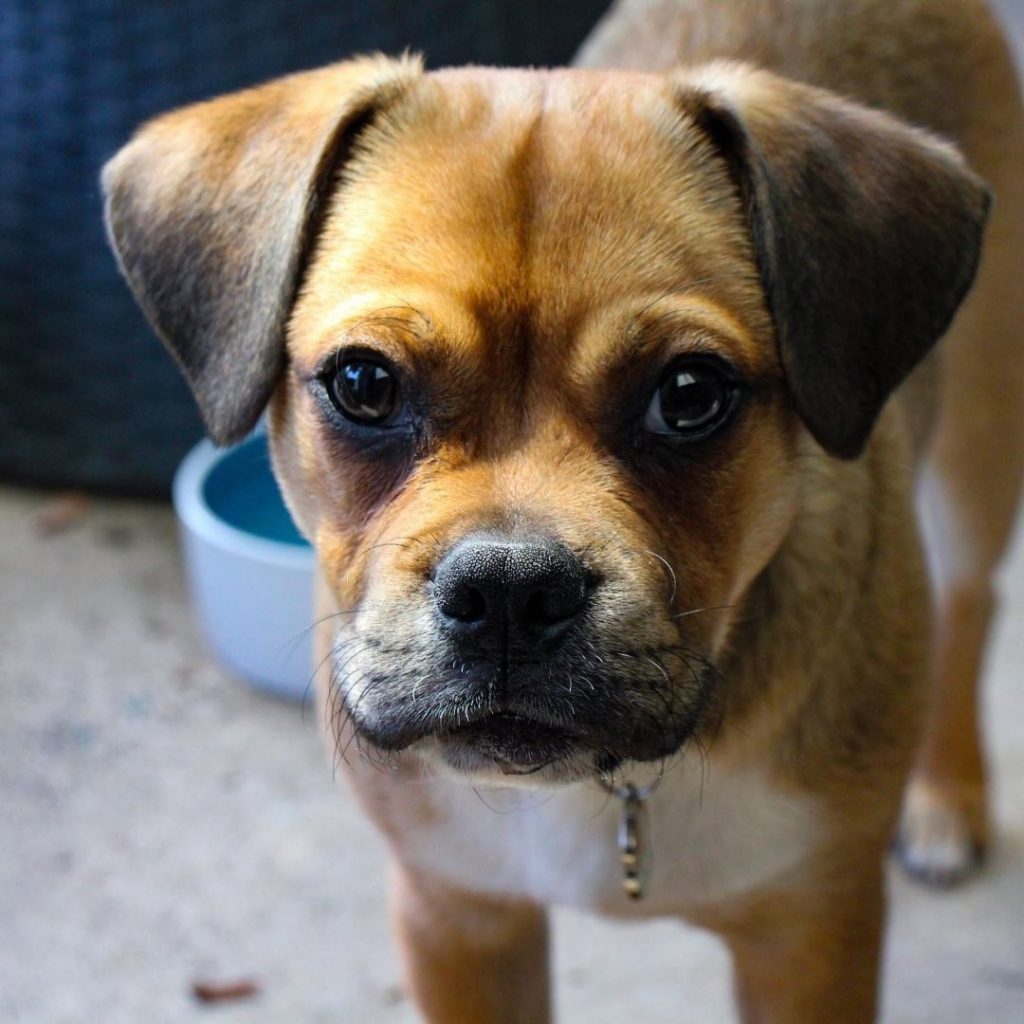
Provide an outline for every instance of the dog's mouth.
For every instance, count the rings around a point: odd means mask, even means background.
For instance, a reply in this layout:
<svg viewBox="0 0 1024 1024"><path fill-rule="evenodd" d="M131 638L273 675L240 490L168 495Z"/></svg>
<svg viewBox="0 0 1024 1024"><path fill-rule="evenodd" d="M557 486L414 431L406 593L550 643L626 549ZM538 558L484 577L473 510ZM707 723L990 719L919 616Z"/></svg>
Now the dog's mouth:
<svg viewBox="0 0 1024 1024"><path fill-rule="evenodd" d="M444 759L453 768L463 771L473 771L488 767L496 768L504 775L533 775L557 763L568 761L581 753L586 746L577 732L512 713L498 712L457 728L441 732L436 735Z"/></svg>
<svg viewBox="0 0 1024 1024"><path fill-rule="evenodd" d="M710 667L677 680L661 670L656 658L629 657L621 666L611 653L600 662L571 666L574 678L586 676L587 685L577 686L571 697L546 663L536 672L521 664L513 676L496 677L484 669L432 674L428 686L397 671L383 671L381 654L377 651L371 668L347 661L335 684L345 715L337 717L336 729L351 727L358 747L368 759L386 767L404 753L462 776L477 779L522 777L522 785L561 784L609 774L626 765L663 761L672 756L702 727L713 688L714 670ZM339 744L350 742L338 731Z"/></svg>

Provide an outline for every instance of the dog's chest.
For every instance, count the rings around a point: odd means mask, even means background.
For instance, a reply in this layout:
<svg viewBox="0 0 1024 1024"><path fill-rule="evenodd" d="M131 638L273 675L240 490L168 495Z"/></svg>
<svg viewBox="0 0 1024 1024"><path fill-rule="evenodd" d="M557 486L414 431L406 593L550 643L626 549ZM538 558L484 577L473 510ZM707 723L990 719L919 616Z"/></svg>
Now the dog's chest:
<svg viewBox="0 0 1024 1024"><path fill-rule="evenodd" d="M645 916L680 912L756 891L799 864L813 849L817 835L814 807L809 800L782 793L756 773L708 774L694 756L673 769L647 801L642 832L648 859L644 899L636 903L624 895L618 837L622 808L620 799L589 785L551 792L478 792L458 781L434 780L429 784L436 815L402 832L403 855L418 866L474 890L596 910L611 914Z"/></svg>

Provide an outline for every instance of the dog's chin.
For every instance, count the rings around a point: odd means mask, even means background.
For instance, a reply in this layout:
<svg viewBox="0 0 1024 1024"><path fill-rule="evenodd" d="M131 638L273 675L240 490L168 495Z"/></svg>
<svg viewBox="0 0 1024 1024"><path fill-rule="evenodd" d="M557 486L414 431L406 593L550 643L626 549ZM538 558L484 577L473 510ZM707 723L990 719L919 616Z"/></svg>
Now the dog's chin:
<svg viewBox="0 0 1024 1024"><path fill-rule="evenodd" d="M422 745L424 755L451 774L476 782L528 787L567 784L591 778L611 769L613 763L579 736L559 728L530 721L511 715L498 714L466 726L434 735Z"/></svg>
<svg viewBox="0 0 1024 1024"><path fill-rule="evenodd" d="M677 729L635 730L628 747L614 731L589 728L577 721L564 724L502 710L455 724L427 726L422 719L413 723L401 716L376 716L360 720L350 717L365 757L385 767L412 758L433 774L460 779L472 785L530 788L557 786L610 777L648 765L663 765L681 749L693 731L693 717L680 721Z"/></svg>
<svg viewBox="0 0 1024 1024"><path fill-rule="evenodd" d="M460 725L414 732L398 724L390 725L380 719L355 723L366 753L380 753L382 763L391 763L394 757L417 759L433 773L461 779L471 784L526 788L569 784L607 774L619 766L620 759L602 750L597 742L583 730L565 728L510 713L494 713Z"/></svg>

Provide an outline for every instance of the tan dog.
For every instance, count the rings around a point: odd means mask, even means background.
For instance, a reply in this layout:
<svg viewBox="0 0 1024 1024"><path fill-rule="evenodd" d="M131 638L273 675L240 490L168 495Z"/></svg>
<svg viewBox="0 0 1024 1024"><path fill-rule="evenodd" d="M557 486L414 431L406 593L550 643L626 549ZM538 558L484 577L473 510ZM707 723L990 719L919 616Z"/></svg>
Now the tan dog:
<svg viewBox="0 0 1024 1024"><path fill-rule="evenodd" d="M274 463L297 521L320 553L325 708L349 781L394 851L396 923L413 993L430 1022L544 1022L549 1016L545 906L564 902L613 914L678 915L720 933L734 956L739 1004L745 1022L872 1021L884 906L882 866L916 752L900 843L911 870L941 881L962 875L986 840L985 788L973 693L992 604L991 578L1010 531L1024 463L1024 293L1015 279L1024 256L1024 124L1016 79L1000 33L980 1L628 0L615 8L582 51L581 64L639 71L447 71L425 74L415 60L366 59L304 74L158 118L104 172L111 235L134 292L184 369L216 441L240 439L269 402ZM648 877L624 857L636 901L625 892L616 833L622 812L646 803L648 832L624 829L655 852ZM472 787L515 784L550 788L515 814L494 815ZM996 198L977 284L935 358L927 358L973 281L990 194ZM935 594L932 619L914 511L915 469ZM935 699L923 720L930 645Z"/></svg>

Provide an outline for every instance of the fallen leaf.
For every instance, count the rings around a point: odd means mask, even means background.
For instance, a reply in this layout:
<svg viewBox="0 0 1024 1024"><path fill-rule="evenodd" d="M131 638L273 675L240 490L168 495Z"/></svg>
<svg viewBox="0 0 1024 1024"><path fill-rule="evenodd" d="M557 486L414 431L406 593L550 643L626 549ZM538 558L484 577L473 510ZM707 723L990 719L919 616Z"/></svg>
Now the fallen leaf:
<svg viewBox="0 0 1024 1024"><path fill-rule="evenodd" d="M80 524L89 513L91 503L87 495L79 491L66 491L54 496L41 505L35 516L35 528L38 535L46 537L62 533Z"/></svg>
<svg viewBox="0 0 1024 1024"><path fill-rule="evenodd" d="M259 994L261 990L258 983L250 979L240 979L229 981L195 980L192 984L192 995L199 1001L205 1003L217 1003L252 998Z"/></svg>

